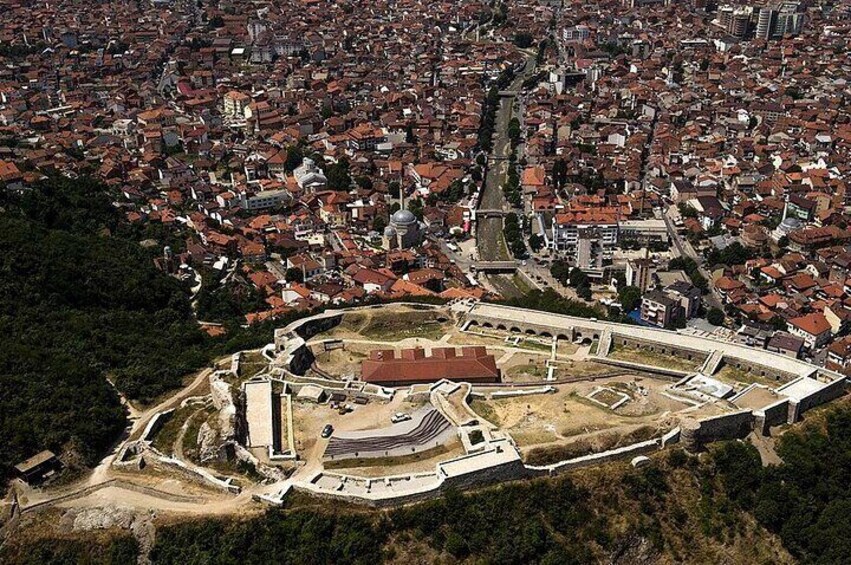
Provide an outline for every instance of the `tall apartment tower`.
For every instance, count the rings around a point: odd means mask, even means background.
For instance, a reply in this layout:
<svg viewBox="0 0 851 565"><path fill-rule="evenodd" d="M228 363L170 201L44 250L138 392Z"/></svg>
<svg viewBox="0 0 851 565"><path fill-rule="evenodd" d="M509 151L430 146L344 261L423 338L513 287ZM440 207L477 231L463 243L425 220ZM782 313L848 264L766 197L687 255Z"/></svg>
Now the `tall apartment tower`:
<svg viewBox="0 0 851 565"><path fill-rule="evenodd" d="M801 33L805 15L799 11L799 4L795 2L783 2L783 3L766 6L759 10L755 34L756 38L765 40L778 39L786 35L797 35Z"/></svg>

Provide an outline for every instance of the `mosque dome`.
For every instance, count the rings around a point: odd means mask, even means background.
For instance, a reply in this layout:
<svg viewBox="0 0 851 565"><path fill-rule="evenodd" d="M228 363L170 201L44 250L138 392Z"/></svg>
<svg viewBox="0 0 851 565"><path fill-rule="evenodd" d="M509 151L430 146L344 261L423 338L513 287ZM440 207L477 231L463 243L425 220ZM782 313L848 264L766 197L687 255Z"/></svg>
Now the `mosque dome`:
<svg viewBox="0 0 851 565"><path fill-rule="evenodd" d="M796 218L792 217L788 217L781 221L781 229L788 232L796 230L801 227L801 222Z"/></svg>
<svg viewBox="0 0 851 565"><path fill-rule="evenodd" d="M404 209L400 209L394 213L391 217L391 223L395 225L407 226L416 223L416 218L413 213L408 210Z"/></svg>

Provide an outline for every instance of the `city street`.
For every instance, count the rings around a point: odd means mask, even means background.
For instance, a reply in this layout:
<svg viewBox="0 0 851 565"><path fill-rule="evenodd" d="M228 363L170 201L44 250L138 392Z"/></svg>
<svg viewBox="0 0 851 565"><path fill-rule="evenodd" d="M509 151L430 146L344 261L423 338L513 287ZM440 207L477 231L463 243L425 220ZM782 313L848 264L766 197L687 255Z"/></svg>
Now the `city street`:
<svg viewBox="0 0 851 565"><path fill-rule="evenodd" d="M703 266L703 259L695 250L692 245L679 234L670 215L671 211L670 208L663 216L669 236L675 245L673 249L678 257L684 256L693 259L697 264L699 268L699 272L710 282L708 293L704 295L705 301L712 307L718 308L723 310L723 304L714 287L711 283L712 280L711 275Z"/></svg>

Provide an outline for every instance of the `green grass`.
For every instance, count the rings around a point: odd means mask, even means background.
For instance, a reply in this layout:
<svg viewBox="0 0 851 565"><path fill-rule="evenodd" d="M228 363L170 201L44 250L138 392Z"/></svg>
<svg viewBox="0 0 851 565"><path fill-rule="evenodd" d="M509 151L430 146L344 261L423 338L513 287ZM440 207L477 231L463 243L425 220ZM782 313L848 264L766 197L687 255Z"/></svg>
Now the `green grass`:
<svg viewBox="0 0 851 565"><path fill-rule="evenodd" d="M668 369L686 371L697 369L701 360L694 360L690 361L673 355L669 355L638 348L618 346L612 348L608 357L613 359L655 366Z"/></svg>
<svg viewBox="0 0 851 565"><path fill-rule="evenodd" d="M188 406L182 408L178 408L155 436L152 442L152 447L170 456L173 452L173 447L181 428L184 423L198 407Z"/></svg>
<svg viewBox="0 0 851 565"><path fill-rule="evenodd" d="M534 341L524 340L519 343L517 347L532 350L545 352L550 353L553 347L549 344L544 344Z"/></svg>
<svg viewBox="0 0 851 565"><path fill-rule="evenodd" d="M198 442L198 434L203 423L209 420L215 412L215 408L209 407L189 416L189 423L183 439L183 450L186 457L200 464L200 445Z"/></svg>
<svg viewBox="0 0 851 565"><path fill-rule="evenodd" d="M543 378L547 376L547 368L542 364L524 364L512 367L506 370L507 376L513 378L523 376L528 376L534 378Z"/></svg>
<svg viewBox="0 0 851 565"><path fill-rule="evenodd" d="M489 422L497 426L500 426L500 419L495 409L491 404L484 400L478 399L474 399L470 404L471 409L477 414Z"/></svg>
<svg viewBox="0 0 851 565"><path fill-rule="evenodd" d="M360 334L366 338L383 340L398 341L403 339L417 337L436 340L441 338L446 332L446 328L444 324L437 321L438 315L431 312L404 312L392 317L388 316L375 317L364 327L360 330Z"/></svg>
<svg viewBox="0 0 851 565"><path fill-rule="evenodd" d="M519 273L515 273L513 277L513 283L520 291L524 295L530 292L533 288L527 283L525 278L521 275Z"/></svg>

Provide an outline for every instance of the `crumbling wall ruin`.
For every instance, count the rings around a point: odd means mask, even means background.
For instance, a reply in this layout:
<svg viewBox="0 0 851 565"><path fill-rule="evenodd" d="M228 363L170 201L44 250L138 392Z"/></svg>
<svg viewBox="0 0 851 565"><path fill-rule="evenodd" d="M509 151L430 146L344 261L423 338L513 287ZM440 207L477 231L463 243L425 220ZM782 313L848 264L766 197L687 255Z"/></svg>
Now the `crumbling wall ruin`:
<svg viewBox="0 0 851 565"><path fill-rule="evenodd" d="M754 429L754 416L752 411L744 410L710 418L699 420L689 419L681 423L681 442L688 451L699 451L707 443L715 441L740 438L744 437Z"/></svg>

